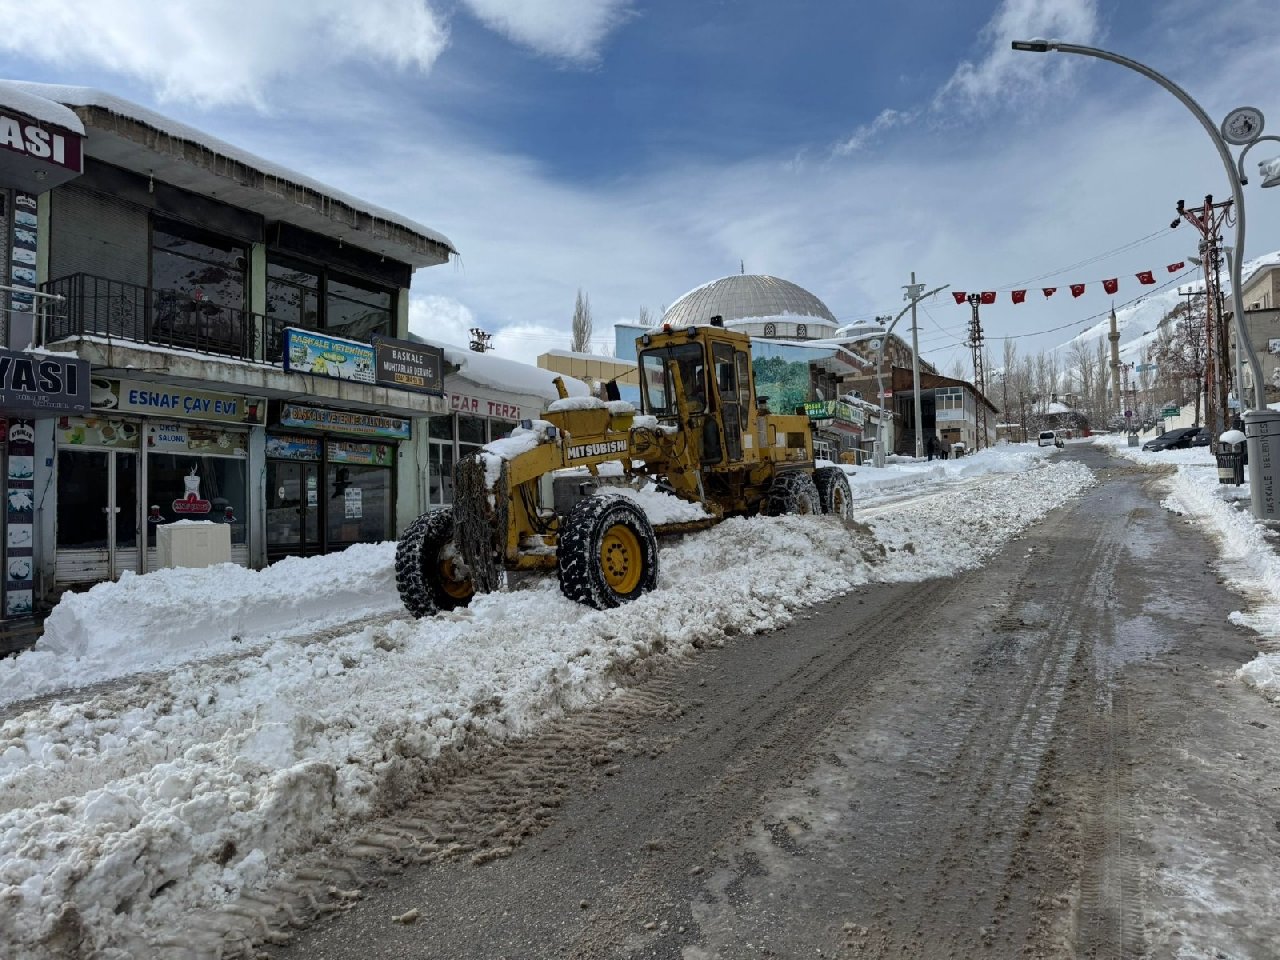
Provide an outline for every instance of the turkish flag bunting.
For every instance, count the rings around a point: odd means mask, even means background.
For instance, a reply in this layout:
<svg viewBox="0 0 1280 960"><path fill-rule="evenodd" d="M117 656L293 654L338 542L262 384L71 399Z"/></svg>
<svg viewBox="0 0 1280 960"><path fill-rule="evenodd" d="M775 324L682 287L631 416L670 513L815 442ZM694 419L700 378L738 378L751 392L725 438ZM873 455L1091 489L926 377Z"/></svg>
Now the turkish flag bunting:
<svg viewBox="0 0 1280 960"><path fill-rule="evenodd" d="M1113 294L1117 292L1118 288L1118 278L1103 280L1103 284L1105 292Z"/></svg>
<svg viewBox="0 0 1280 960"><path fill-rule="evenodd" d="M1024 303L1027 291L1024 289L1020 290L1012 290L1012 303L1017 304Z"/></svg>
<svg viewBox="0 0 1280 960"><path fill-rule="evenodd" d="M958 291L953 291L953 296L957 305L962 305L965 301L967 295L966 292Z"/></svg>
<svg viewBox="0 0 1280 960"><path fill-rule="evenodd" d="M1185 261L1180 261L1168 265L1167 268L1168 272L1175 273L1183 269L1185 265Z"/></svg>
<svg viewBox="0 0 1280 960"><path fill-rule="evenodd" d="M1140 283L1150 285L1156 282L1152 271L1143 271L1136 274L1136 276Z"/></svg>
<svg viewBox="0 0 1280 960"><path fill-rule="evenodd" d="M985 305L996 303L996 292L992 291L991 292L985 291L981 293L981 303Z"/></svg>
<svg viewBox="0 0 1280 960"><path fill-rule="evenodd" d="M1043 295L1046 299L1052 296L1056 292L1057 288L1055 287L1050 287L1046 288L1042 288Z"/></svg>
<svg viewBox="0 0 1280 960"><path fill-rule="evenodd" d="M1070 289L1073 297L1078 298L1084 293L1086 284L1080 283L1078 284L1071 284Z"/></svg>

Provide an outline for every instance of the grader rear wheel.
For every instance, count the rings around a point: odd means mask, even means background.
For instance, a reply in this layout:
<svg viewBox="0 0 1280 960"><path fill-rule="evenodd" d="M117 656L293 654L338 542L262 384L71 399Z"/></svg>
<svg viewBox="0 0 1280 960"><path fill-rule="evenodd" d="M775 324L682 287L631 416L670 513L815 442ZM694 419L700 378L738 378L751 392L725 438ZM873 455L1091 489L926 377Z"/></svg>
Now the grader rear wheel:
<svg viewBox="0 0 1280 960"><path fill-rule="evenodd" d="M639 506L624 496L593 496L578 502L563 522L557 550L557 565L562 593L570 599L599 609L609 609L631 600L656 587L658 570L657 545L652 526Z"/></svg>
<svg viewBox="0 0 1280 960"><path fill-rule="evenodd" d="M771 485L767 499L765 513L770 516L778 516L790 514L809 515L821 512L819 492L810 474L797 470L776 476Z"/></svg>
<svg viewBox="0 0 1280 960"><path fill-rule="evenodd" d="M819 496L819 503L823 513L837 516L843 519L851 519L853 515L852 492L847 477L839 467L826 467L815 470L813 477Z"/></svg>
<svg viewBox="0 0 1280 960"><path fill-rule="evenodd" d="M468 605L475 591L469 575L453 542L454 525L452 511L447 507L422 515L408 527L397 545L395 568L397 588L404 606L414 617L422 617Z"/></svg>

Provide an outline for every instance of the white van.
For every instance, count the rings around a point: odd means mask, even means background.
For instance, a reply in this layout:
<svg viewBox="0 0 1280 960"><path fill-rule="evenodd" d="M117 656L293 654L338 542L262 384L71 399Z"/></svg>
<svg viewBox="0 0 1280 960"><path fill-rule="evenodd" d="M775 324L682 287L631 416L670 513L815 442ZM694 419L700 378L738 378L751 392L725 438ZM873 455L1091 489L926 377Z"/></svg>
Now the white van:
<svg viewBox="0 0 1280 960"><path fill-rule="evenodd" d="M1056 445L1057 439L1055 431L1040 431L1038 439L1038 446L1052 446Z"/></svg>

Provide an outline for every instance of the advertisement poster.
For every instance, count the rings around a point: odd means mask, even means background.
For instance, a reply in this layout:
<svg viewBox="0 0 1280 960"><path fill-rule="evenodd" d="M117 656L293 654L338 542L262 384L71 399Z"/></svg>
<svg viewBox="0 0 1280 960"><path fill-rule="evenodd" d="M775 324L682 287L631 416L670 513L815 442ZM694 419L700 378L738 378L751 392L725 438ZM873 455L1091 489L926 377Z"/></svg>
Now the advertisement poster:
<svg viewBox="0 0 1280 960"><path fill-rule="evenodd" d="M394 452L392 448L384 445L346 442L330 442L327 446L328 459L332 462L372 466L391 466L394 462Z"/></svg>
<svg viewBox="0 0 1280 960"><path fill-rule="evenodd" d="M4 573L3 608L5 617L24 617L33 614L34 562L34 421L18 419L9 421L7 441L8 467L6 509L7 532L4 548Z"/></svg>
<svg viewBox="0 0 1280 960"><path fill-rule="evenodd" d="M32 312L36 285L34 262L37 246L37 204L35 196L16 191L13 195L13 219L12 245L9 251L11 268L10 273L10 287L19 288L9 292L8 306L11 314ZM22 340L16 341L12 337L9 342L26 342Z"/></svg>
<svg viewBox="0 0 1280 960"><path fill-rule="evenodd" d="M809 365L807 361L789 361L781 357L757 357L752 360L756 395L767 397L770 410L776 414L791 414L804 405L809 396L810 382Z"/></svg>
<svg viewBox="0 0 1280 960"><path fill-rule="evenodd" d="M374 349L371 345L328 336L314 331L284 328L284 367L287 372L304 373L331 378L366 383L375 383L374 365L375 361Z"/></svg>
<svg viewBox="0 0 1280 960"><path fill-rule="evenodd" d="M345 518L349 520L362 519L362 489L358 487L349 487L343 493L345 509Z"/></svg>
<svg viewBox="0 0 1280 960"><path fill-rule="evenodd" d="M266 456L273 459L294 460L319 460L321 453L321 441L317 438L273 436L269 435L266 440Z"/></svg>

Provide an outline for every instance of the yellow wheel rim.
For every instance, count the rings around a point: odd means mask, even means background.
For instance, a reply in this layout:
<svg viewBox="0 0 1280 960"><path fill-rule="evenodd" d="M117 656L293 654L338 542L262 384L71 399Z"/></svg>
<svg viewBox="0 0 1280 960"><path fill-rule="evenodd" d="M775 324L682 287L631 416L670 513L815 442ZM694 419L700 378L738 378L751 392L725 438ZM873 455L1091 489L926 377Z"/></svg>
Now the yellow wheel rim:
<svg viewBox="0 0 1280 960"><path fill-rule="evenodd" d="M631 528L622 524L615 524L606 531L602 539L600 553L601 567L605 581L611 589L618 593L628 594L636 590L640 583L642 575L643 556L639 538Z"/></svg>
<svg viewBox="0 0 1280 960"><path fill-rule="evenodd" d="M845 493L839 486L832 493L832 514L839 516L844 516L846 506Z"/></svg>
<svg viewBox="0 0 1280 960"><path fill-rule="evenodd" d="M453 557L443 555L443 550L438 562L439 584L444 593L457 600L468 600L474 593L474 588L469 578L462 575Z"/></svg>

